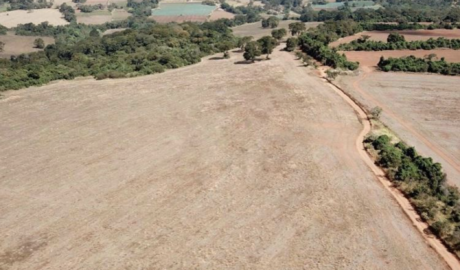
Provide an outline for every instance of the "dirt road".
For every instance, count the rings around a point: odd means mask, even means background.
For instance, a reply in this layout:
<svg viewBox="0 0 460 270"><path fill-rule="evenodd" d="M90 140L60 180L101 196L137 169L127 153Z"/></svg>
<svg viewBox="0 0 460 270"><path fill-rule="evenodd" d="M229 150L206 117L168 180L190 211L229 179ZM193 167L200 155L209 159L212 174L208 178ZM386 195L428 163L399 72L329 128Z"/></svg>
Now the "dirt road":
<svg viewBox="0 0 460 270"><path fill-rule="evenodd" d="M0 269L98 269L415 269L444 269L448 267L424 241L386 190L377 182L356 151L356 139L362 127L351 107L317 77L308 73L289 53L276 51L271 60L242 65L240 53L227 60L205 60L200 64L156 75L130 79L98 81L88 80L61 82L42 87L10 92L0 101L0 145L2 152L0 159Z"/></svg>
<svg viewBox="0 0 460 270"><path fill-rule="evenodd" d="M403 210L406 215L423 236L427 242L444 260L448 264L450 268L456 270L460 269L460 263L456 256L448 250L440 240L429 233L429 227L427 223L423 222L422 218L417 214L416 210L402 192L400 192L386 176L384 171L375 164L365 149L363 143L366 137L371 131L371 122L363 108L350 97L348 93L331 82L325 79L325 83L329 83L332 89L346 101L357 113L363 125L363 129L356 139L356 148L362 159L382 184L393 196Z"/></svg>
<svg viewBox="0 0 460 270"><path fill-rule="evenodd" d="M359 76L355 77L341 78L338 83L369 108L379 105L383 110L383 121L388 125L405 141L411 145L414 145L421 154L432 157L436 161L441 163L448 176L448 180L453 184L460 186L460 142L457 135L460 130L457 105L460 97L456 88L460 82L460 78L421 74L402 74L375 72L369 69Z"/></svg>

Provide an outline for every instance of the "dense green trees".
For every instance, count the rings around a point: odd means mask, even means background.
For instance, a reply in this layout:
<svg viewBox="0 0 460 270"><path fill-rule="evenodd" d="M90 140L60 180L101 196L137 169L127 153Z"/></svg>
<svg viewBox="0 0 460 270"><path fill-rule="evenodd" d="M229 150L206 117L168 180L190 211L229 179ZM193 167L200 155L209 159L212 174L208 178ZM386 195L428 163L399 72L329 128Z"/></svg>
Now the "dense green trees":
<svg viewBox="0 0 460 270"><path fill-rule="evenodd" d="M243 57L248 61L254 62L256 58L262 54L259 43L255 41L251 41L247 43L245 47Z"/></svg>
<svg viewBox="0 0 460 270"><path fill-rule="evenodd" d="M127 6L132 14L137 17L144 17L149 16L151 15L151 11L152 9L157 7L159 2L158 0L140 0L142 1L136 0L128 0L127 5Z"/></svg>
<svg viewBox="0 0 460 270"><path fill-rule="evenodd" d="M263 28L273 28L271 29L278 27L279 23L279 19L275 16L269 16L271 17L262 20L261 23Z"/></svg>
<svg viewBox="0 0 460 270"><path fill-rule="evenodd" d="M337 53L337 50L328 46L329 43L336 40L341 37L352 35L363 30L359 23L347 20L349 21L327 22L319 26L315 29L301 35L298 39L298 43L302 51L324 64L332 67L352 70L356 70L360 64L356 62L351 62L347 60L345 55Z"/></svg>
<svg viewBox="0 0 460 270"><path fill-rule="evenodd" d="M96 4L98 5L79 5L78 8L81 12L86 13L90 13L97 10L103 10L104 8L105 7L101 4Z"/></svg>
<svg viewBox="0 0 460 270"><path fill-rule="evenodd" d="M269 55L273 52L273 50L277 44L277 42L273 37L269 36L265 36L256 41L259 43L260 49L262 54L266 54L266 59L269 59Z"/></svg>
<svg viewBox="0 0 460 270"><path fill-rule="evenodd" d="M286 29L282 28L280 29L276 29L272 30L271 34L273 38L274 38L279 42L283 37L287 35L287 33Z"/></svg>
<svg viewBox="0 0 460 270"><path fill-rule="evenodd" d="M388 44L389 43L392 43L405 42L405 37L398 33L394 32L390 33L387 39Z"/></svg>
<svg viewBox="0 0 460 270"><path fill-rule="evenodd" d="M409 57L395 58L390 58L386 59L382 57L379 62L378 66L381 70L386 72L391 71L416 72L425 72L436 73L446 75L460 75L460 63L450 63L446 62L442 57L441 60L433 60L433 57L431 56L424 59L413 56L407 56Z"/></svg>
<svg viewBox="0 0 460 270"><path fill-rule="evenodd" d="M228 12L235 14L236 14L235 18L232 20L228 20L229 23L230 21L233 25L231 26L240 25L246 23L250 23L259 21L261 18L260 13L262 10L262 8L251 5L245 6L240 6L236 7L232 6L225 2L225 0L221 0L221 8Z"/></svg>
<svg viewBox="0 0 460 270"><path fill-rule="evenodd" d="M8 29L4 26L0 24L0 35L6 35Z"/></svg>
<svg viewBox="0 0 460 270"><path fill-rule="evenodd" d="M388 177L411 201L423 219L427 222L434 233L439 237L453 250L458 254L460 253L460 213L459 192L457 188L446 184L446 176L443 171L441 164L433 162L432 158L426 158L419 155L413 147L409 147L401 142L393 144L388 136L383 135L378 137L371 137L365 140L367 147L371 147L378 151L377 164L384 168Z"/></svg>
<svg viewBox="0 0 460 270"><path fill-rule="evenodd" d="M44 40L42 38L38 38L34 40L34 47L36 48L43 49L45 46Z"/></svg>
<svg viewBox="0 0 460 270"><path fill-rule="evenodd" d="M59 11L64 15L64 19L68 21L69 22L76 22L76 19L75 10L70 6L65 3L64 3L59 7Z"/></svg>
<svg viewBox="0 0 460 270"><path fill-rule="evenodd" d="M395 50L401 50L405 49L416 50L432 50L438 48L447 48L456 50L460 48L460 39L448 39L441 37L436 39L431 38L425 41L412 41L408 42L404 41L394 42L386 42L377 41L365 40L361 38L346 44L342 44L337 48L342 51L372 51Z"/></svg>
<svg viewBox="0 0 460 270"><path fill-rule="evenodd" d="M292 23L288 26L292 36L298 35L303 33L306 29L306 27L304 23L300 22L294 22L296 23Z"/></svg>
<svg viewBox="0 0 460 270"><path fill-rule="evenodd" d="M5 59L0 59L0 91L10 89L17 89L46 83L53 80L74 78L78 76L93 76L98 79L136 76L161 72L166 69L175 68L199 62L202 57L209 54L223 51L221 45L227 42L236 45L235 39L223 21L207 22L200 25L191 23L164 25L155 25L144 27L138 30L130 29L101 37L84 38L72 43L61 42L46 46L45 50L37 53L25 54L13 57L9 60Z"/></svg>
<svg viewBox="0 0 460 270"><path fill-rule="evenodd" d="M293 51L297 48L298 44L298 39L294 37L290 37L292 38L288 38L286 42L286 51Z"/></svg>

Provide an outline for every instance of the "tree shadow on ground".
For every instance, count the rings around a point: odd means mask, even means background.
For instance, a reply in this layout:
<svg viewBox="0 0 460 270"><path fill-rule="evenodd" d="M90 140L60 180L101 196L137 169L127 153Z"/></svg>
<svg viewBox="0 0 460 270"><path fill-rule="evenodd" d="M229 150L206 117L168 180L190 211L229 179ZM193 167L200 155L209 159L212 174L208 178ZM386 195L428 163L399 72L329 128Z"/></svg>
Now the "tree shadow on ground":
<svg viewBox="0 0 460 270"><path fill-rule="evenodd" d="M253 64L257 62L263 61L266 59L255 59L255 61L254 62L245 60L241 60L241 61L234 62L234 64Z"/></svg>
<svg viewBox="0 0 460 270"><path fill-rule="evenodd" d="M209 58L209 60L222 60L226 58L223 57L213 57Z"/></svg>

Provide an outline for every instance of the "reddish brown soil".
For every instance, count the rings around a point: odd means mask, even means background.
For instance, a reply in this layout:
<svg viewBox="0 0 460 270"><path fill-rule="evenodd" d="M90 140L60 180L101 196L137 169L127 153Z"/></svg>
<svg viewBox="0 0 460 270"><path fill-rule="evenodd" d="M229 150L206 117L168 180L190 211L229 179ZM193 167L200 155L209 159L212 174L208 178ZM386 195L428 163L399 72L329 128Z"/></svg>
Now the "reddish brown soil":
<svg viewBox="0 0 460 270"><path fill-rule="evenodd" d="M361 66L366 67L375 67L378 63L381 56L387 58L392 57L397 58L411 55L422 58L430 54L436 54L438 59L443 57L449 62L460 62L460 50L440 49L434 50L409 50L387 51L351 51L343 52L347 57L351 61L355 61L359 62Z"/></svg>
<svg viewBox="0 0 460 270"><path fill-rule="evenodd" d="M348 43L359 38L364 35L369 35L371 40L382 41L386 42L388 35L392 32L396 32L404 35L407 41L426 40L430 38L434 38L443 37L451 39L460 39L460 29L449 30L443 29L439 29L435 30L414 30L392 31L367 31L359 33L355 35L339 39L339 40L334 42L329 45L335 47L343 43Z"/></svg>

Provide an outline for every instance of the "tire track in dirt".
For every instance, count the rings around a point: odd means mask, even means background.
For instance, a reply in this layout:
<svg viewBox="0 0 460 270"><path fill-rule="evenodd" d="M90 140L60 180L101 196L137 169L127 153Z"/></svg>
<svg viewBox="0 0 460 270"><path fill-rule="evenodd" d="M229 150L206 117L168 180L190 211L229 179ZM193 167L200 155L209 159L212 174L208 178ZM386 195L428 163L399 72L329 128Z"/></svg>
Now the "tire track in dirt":
<svg viewBox="0 0 460 270"><path fill-rule="evenodd" d="M353 86L358 93L362 95L365 99L369 100L377 106L381 107L385 113L395 120L409 132L415 137L425 144L428 148L434 152L453 168L456 172L460 173L460 164L452 156L447 153L440 147L434 144L427 138L422 134L415 129L408 123L400 117L389 108L374 98L369 94L361 88L360 83L367 78L371 74L367 71L365 74L353 82Z"/></svg>
<svg viewBox="0 0 460 270"><path fill-rule="evenodd" d="M323 76L323 80L340 96L353 108L363 126L362 130L359 134L356 140L356 148L360 156L375 176L380 182L390 193L400 206L405 214L421 234L429 246L434 249L443 260L447 263L450 268L455 270L460 269L460 263L456 256L448 250L444 244L436 236L426 233L428 227L427 223L423 222L421 218L416 211L410 202L399 190L394 187L389 179L385 175L382 169L376 166L364 148L363 142L365 137L371 130L371 123L364 109L341 89Z"/></svg>

